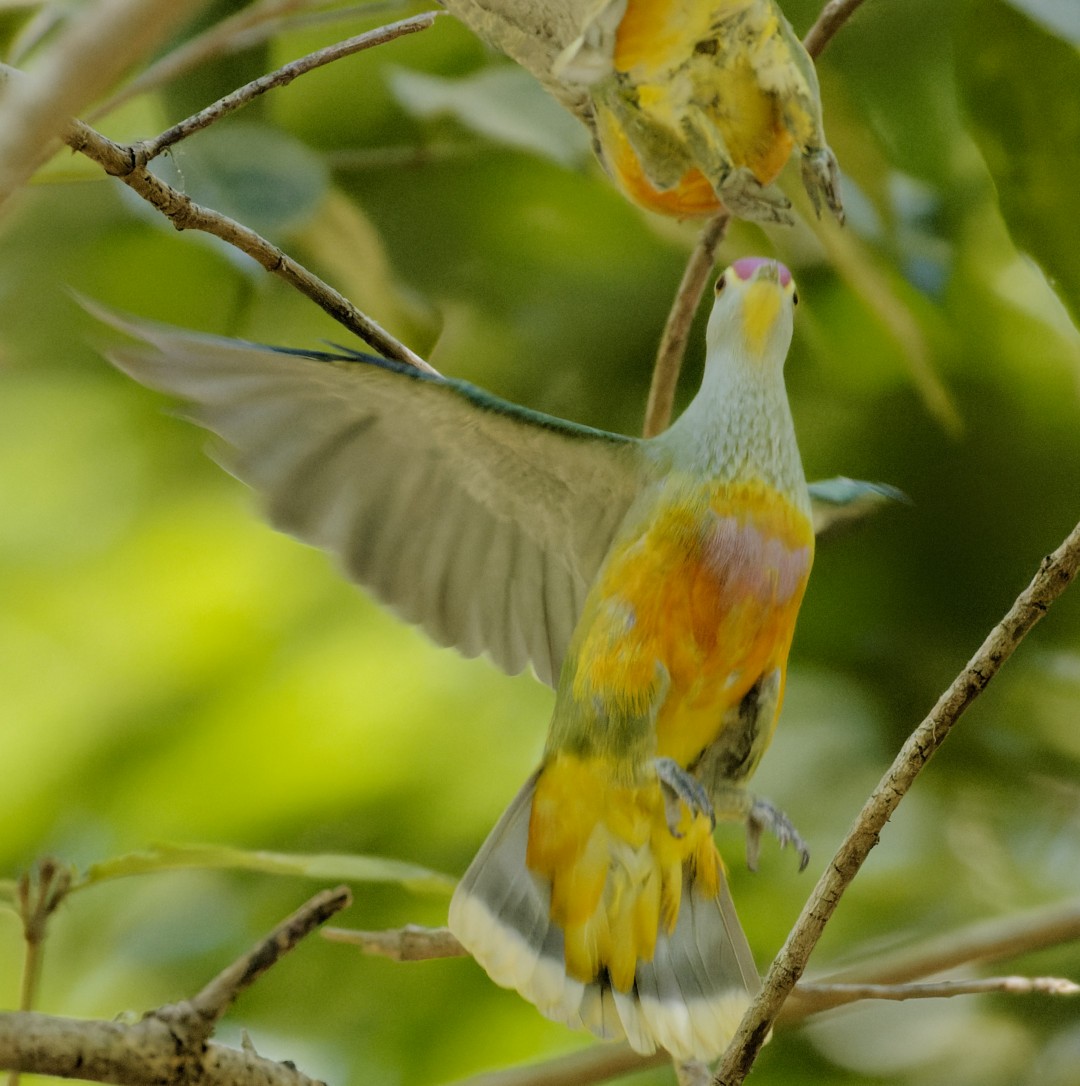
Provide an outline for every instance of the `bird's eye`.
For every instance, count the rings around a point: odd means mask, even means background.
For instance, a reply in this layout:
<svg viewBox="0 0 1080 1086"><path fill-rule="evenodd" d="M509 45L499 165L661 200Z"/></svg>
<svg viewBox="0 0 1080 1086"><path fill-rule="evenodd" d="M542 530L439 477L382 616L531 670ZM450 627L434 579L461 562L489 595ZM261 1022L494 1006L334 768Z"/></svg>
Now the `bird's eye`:
<svg viewBox="0 0 1080 1086"><path fill-rule="evenodd" d="M722 274L718 279L715 285L715 293L717 297L722 293L726 286L726 275Z"/></svg>
<svg viewBox="0 0 1080 1086"><path fill-rule="evenodd" d="M799 296L797 290L793 292L793 305L798 307L799 301Z"/></svg>

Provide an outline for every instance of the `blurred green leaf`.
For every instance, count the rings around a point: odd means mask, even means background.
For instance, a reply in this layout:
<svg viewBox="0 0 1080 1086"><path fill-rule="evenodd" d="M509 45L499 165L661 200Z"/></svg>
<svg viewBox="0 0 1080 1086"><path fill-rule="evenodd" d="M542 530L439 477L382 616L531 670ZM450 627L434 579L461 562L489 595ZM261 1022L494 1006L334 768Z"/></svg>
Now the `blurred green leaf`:
<svg viewBox="0 0 1080 1086"><path fill-rule="evenodd" d="M554 101L528 72L515 66L500 66L457 79L445 78L402 69L393 70L389 75L391 88L403 106L416 117L427 120L444 116L452 117L470 130L498 143L539 154L568 167L586 161L590 153L589 139L584 127Z"/></svg>
<svg viewBox="0 0 1080 1086"><path fill-rule="evenodd" d="M965 103L973 122L972 132L993 175L1002 211L1017 244L1026 250L1056 282L1061 297L1076 318L1080 313L1080 250L1073 227L1080 221L1080 109L1075 88L1080 87L1080 52L1000 0L967 5L964 30L958 37L958 73Z"/></svg>
<svg viewBox="0 0 1080 1086"><path fill-rule="evenodd" d="M264 235L274 235L299 225L311 217L327 190L328 172L322 158L298 140L266 125L230 121L200 132L171 151L154 165L155 172L196 201L235 219Z"/></svg>
<svg viewBox="0 0 1080 1086"><path fill-rule="evenodd" d="M380 857L338 854L316 854L308 855L246 850L217 845L185 845L163 844L144 852L133 853L91 865L80 880L80 885L87 886L113 879L188 868L241 870L314 879L369 883L396 883L415 893L450 894L457 882L452 878L417 865Z"/></svg>

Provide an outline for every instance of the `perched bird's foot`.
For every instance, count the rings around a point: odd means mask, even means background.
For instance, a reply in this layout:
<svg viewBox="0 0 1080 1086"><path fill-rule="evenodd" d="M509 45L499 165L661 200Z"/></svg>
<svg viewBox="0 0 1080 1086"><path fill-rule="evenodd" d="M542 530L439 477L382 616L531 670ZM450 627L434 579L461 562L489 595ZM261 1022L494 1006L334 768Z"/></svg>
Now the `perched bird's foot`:
<svg viewBox="0 0 1080 1086"><path fill-rule="evenodd" d="M715 187L717 194L730 212L739 218L760 222L790 225L794 223L790 201L775 187L762 185L747 167L737 167L729 171Z"/></svg>
<svg viewBox="0 0 1080 1086"><path fill-rule="evenodd" d="M711 802L705 789L696 778L671 758L662 757L654 759L654 764L664 797L667 825L673 836L681 839L684 835L684 812L689 811L691 824L699 815L709 819L710 829L715 827L715 816Z"/></svg>
<svg viewBox="0 0 1080 1086"><path fill-rule="evenodd" d="M839 169L835 155L827 146L817 149L807 150L802 156L802 177L804 186L816 213L820 217L822 206L827 206L842 225L845 217L840 194Z"/></svg>
<svg viewBox="0 0 1080 1086"><path fill-rule="evenodd" d="M767 800L754 796L746 817L747 833L747 864L752 871L757 869L762 833L767 831L776 838L782 848L791 845L800 857L799 870L804 871L808 864L810 856L808 846L786 814Z"/></svg>

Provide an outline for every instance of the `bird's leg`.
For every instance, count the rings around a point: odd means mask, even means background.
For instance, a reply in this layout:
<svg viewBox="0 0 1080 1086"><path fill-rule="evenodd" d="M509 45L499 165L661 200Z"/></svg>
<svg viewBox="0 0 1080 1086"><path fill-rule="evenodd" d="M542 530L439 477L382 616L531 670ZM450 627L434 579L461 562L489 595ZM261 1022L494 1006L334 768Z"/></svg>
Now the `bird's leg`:
<svg viewBox="0 0 1080 1086"><path fill-rule="evenodd" d="M659 191L666 191L676 186L692 165L677 133L643 109L639 97L642 88L632 87L619 77L613 77L593 90L593 94L598 110L607 110L611 119L638 158L642 172L651 184ZM597 121L601 128L601 146L606 145L602 130L612 122L599 115Z"/></svg>
<svg viewBox="0 0 1080 1086"><path fill-rule="evenodd" d="M711 795L715 816L723 821L745 822L747 837L747 865L752 870L757 870L762 836L766 830L776 838L782 848L791 845L800 858L799 871L804 870L809 863L809 851L808 846L787 815L770 801L752 794L741 784L729 783L713 789Z"/></svg>
<svg viewBox="0 0 1080 1086"><path fill-rule="evenodd" d="M827 206L841 224L844 222L844 213L840 195L838 163L834 154L826 145L818 148L804 148L801 162L802 178L805 189L810 198L816 213L820 216L822 205Z"/></svg>
<svg viewBox="0 0 1080 1086"><path fill-rule="evenodd" d="M760 222L790 224L794 222L790 201L774 186L763 186L748 167L734 165L729 151L715 124L710 123L708 115L701 107L683 119L683 132L695 160L728 210L738 217Z"/></svg>
<svg viewBox="0 0 1080 1086"><path fill-rule="evenodd" d="M674 837L681 838L685 833L679 828L683 821L684 810L689 811L691 822L700 816L708 817L711 829L715 827L716 817L708 794L700 781L671 758L657 757L653 762L661 787L665 804L665 812L668 828Z"/></svg>

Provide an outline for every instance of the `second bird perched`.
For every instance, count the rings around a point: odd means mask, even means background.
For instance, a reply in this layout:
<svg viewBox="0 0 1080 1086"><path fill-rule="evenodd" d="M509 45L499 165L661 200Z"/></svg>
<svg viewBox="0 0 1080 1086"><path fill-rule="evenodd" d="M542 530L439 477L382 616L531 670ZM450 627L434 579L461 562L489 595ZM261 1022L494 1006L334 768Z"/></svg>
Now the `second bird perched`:
<svg viewBox="0 0 1080 1086"><path fill-rule="evenodd" d="M543 763L498 824L462 881L451 904L450 927L497 983L515 987L547 1015L606 1037L625 1037L643 1053L662 1046L679 1059L711 1059L723 1049L759 979L730 899L711 831L717 815L801 844L784 817L744 787L772 736L783 695L787 657L814 550L811 508L782 377L797 297L789 270L772 260L744 259L721 275L707 333L707 358L701 390L672 428L649 441L623 437L526 411L465 385L373 358L278 350L103 316L145 343L113 353L115 363L140 381L191 403L196 420L225 438L230 469L264 493L273 523L337 555L349 574L407 619L472 656L484 650L508 672L529 664L558 691Z"/></svg>
<svg viewBox="0 0 1080 1086"><path fill-rule="evenodd" d="M641 207L680 218L713 215L724 209L739 217L762 221L793 222L788 200L772 185L794 150L800 155L804 185L816 209L826 207L842 220L838 165L825 137L815 66L775 0L539 0L524 5L517 0L445 0L446 8L533 73L591 131L598 156L624 193Z"/></svg>

